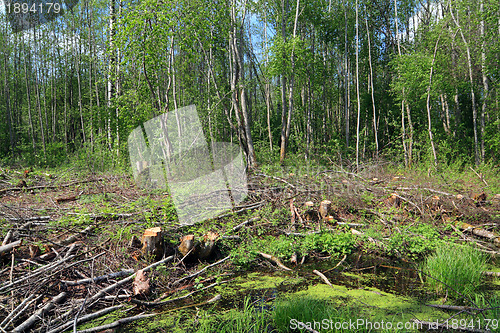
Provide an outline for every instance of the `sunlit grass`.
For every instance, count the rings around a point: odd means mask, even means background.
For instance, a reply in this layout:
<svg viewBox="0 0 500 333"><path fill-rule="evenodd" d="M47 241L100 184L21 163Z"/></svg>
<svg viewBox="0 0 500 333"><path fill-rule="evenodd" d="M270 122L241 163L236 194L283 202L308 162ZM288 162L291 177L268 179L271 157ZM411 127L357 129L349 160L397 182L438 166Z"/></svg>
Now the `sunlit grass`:
<svg viewBox="0 0 500 333"><path fill-rule="evenodd" d="M427 284L438 293L443 293L447 291L449 296L455 298L459 298L463 295L470 295L477 291L483 282L483 272L486 267L486 255L470 246L466 246L449 243L442 243L437 247L436 252L428 257L423 266L423 271L428 275L426 279Z"/></svg>

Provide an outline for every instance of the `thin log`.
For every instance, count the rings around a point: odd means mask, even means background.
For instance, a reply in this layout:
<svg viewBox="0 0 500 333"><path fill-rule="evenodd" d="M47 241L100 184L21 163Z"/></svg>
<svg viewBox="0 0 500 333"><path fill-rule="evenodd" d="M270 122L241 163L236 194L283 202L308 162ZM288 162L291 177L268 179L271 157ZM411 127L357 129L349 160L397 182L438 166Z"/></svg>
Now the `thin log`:
<svg viewBox="0 0 500 333"><path fill-rule="evenodd" d="M206 270L209 268L213 267L222 263L229 259L231 257L230 255L214 263L209 265L198 271L186 277L184 277L172 283L172 286L174 286L185 280L193 278L201 274Z"/></svg>
<svg viewBox="0 0 500 333"><path fill-rule="evenodd" d="M100 317L112 312L120 309L124 307L124 305L119 305L107 308L95 312L81 317L77 319L77 324L80 324ZM75 320L71 320L47 332L48 333L58 333L66 330L73 325L74 321Z"/></svg>
<svg viewBox="0 0 500 333"><path fill-rule="evenodd" d="M135 316L120 319L112 323L92 328L79 331L76 332L78 333L91 333L103 331L105 330L114 328L134 321L148 318L157 315L154 313L152 314L143 314Z"/></svg>
<svg viewBox="0 0 500 333"><path fill-rule="evenodd" d="M117 282L114 284L102 289L97 293L89 299L87 303L91 304L93 303L102 297L109 292L122 285L128 282L133 280L135 278L136 274L134 274L122 280ZM146 272L157 267L158 266L164 263L166 263L173 260L175 256L170 256L166 258L156 262L142 269L145 273Z"/></svg>
<svg viewBox="0 0 500 333"><path fill-rule="evenodd" d="M62 292L56 296L43 307L37 311L25 321L11 331L15 333L20 332L25 332L35 324L40 319L41 319L44 314L48 312L56 306L54 305L61 302L66 298L67 294L64 292Z"/></svg>
<svg viewBox="0 0 500 333"><path fill-rule="evenodd" d="M186 299L193 295L197 293L213 287L224 283L227 283L229 281L223 281L221 282L216 282L198 290L195 290L183 296L176 298L163 301L156 301L152 302L142 301L138 299L132 298L131 301L132 303L149 307L154 307L161 306L182 300Z"/></svg>
<svg viewBox="0 0 500 333"><path fill-rule="evenodd" d="M249 224L260 220L262 218L258 217L254 217L241 223L234 227L233 226L232 232L235 232L239 230L243 227Z"/></svg>
<svg viewBox="0 0 500 333"><path fill-rule="evenodd" d="M256 205L251 205L223 215L217 216L216 219L219 219L232 216L236 214L259 208L265 205L267 203L264 201L262 201L255 204Z"/></svg>
<svg viewBox="0 0 500 333"><path fill-rule="evenodd" d="M481 273L484 275L491 276L500 277L500 272L485 271Z"/></svg>
<svg viewBox="0 0 500 333"><path fill-rule="evenodd" d="M475 235L486 238L493 242L495 245L500 246L500 235L496 234L496 233L485 230L481 228L476 227L467 223L459 221L457 221L456 223L455 221L455 226L462 230L471 232Z"/></svg>
<svg viewBox="0 0 500 333"><path fill-rule="evenodd" d="M320 277L326 284L333 288L334 288L334 287L331 282L330 282L326 276L317 270L314 270L313 273L314 273Z"/></svg>
<svg viewBox="0 0 500 333"><path fill-rule="evenodd" d="M445 304L426 304L426 306L427 306L440 309L458 311L483 311L484 309L477 308L466 306L447 305Z"/></svg>
<svg viewBox="0 0 500 333"><path fill-rule="evenodd" d="M278 266L283 269L287 271L291 271L293 270L287 267L283 264L281 262L277 257L267 254L266 254L262 252L258 252L261 256L272 261Z"/></svg>
<svg viewBox="0 0 500 333"><path fill-rule="evenodd" d="M78 280L74 281L62 280L60 281L68 286L75 286L84 284L93 283L99 282L105 280L112 279L133 274L135 271L132 269L126 269L128 270L124 270L117 272L101 276L93 278L83 279Z"/></svg>
<svg viewBox="0 0 500 333"><path fill-rule="evenodd" d="M42 296L43 295L38 295L32 294L27 298L25 299L13 310L9 314L0 324L0 328L4 328L9 325L9 323L13 321L18 317L25 312L28 307L33 303L39 300Z"/></svg>
<svg viewBox="0 0 500 333"><path fill-rule="evenodd" d="M259 176L261 176L274 179L284 183L288 185L293 188L295 188L296 187L287 181L281 178L264 174L262 173L257 173L254 175Z"/></svg>
<svg viewBox="0 0 500 333"><path fill-rule="evenodd" d="M21 245L22 245L22 239L5 245L0 246L0 255L2 255L7 252L11 251L12 249Z"/></svg>
<svg viewBox="0 0 500 333"><path fill-rule="evenodd" d="M70 236L59 243L56 244L58 245L66 245L75 242L80 236L85 234L91 231L95 228L95 225L91 225L89 226L83 230L71 236Z"/></svg>
<svg viewBox="0 0 500 333"><path fill-rule="evenodd" d="M1 245L2 246L7 245L9 242L11 238L13 233L12 234L12 230L9 230L5 236L3 241Z"/></svg>

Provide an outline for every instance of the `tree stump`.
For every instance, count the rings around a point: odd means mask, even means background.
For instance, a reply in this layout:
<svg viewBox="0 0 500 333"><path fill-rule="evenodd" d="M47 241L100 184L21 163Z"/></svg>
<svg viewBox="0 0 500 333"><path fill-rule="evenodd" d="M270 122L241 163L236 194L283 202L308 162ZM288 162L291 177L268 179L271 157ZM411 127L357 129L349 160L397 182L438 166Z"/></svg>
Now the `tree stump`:
<svg viewBox="0 0 500 333"><path fill-rule="evenodd" d="M152 228L146 229L142 237L141 244L142 242L142 254L145 256L154 256L158 259L162 258L163 252L163 242L162 231L160 227L156 227Z"/></svg>
<svg viewBox="0 0 500 333"><path fill-rule="evenodd" d="M181 242L178 248L178 249L184 257L185 256L189 253L190 250L194 248L194 235L190 234L192 235L188 235L181 237L180 238L180 242Z"/></svg>
<svg viewBox="0 0 500 333"><path fill-rule="evenodd" d="M310 201L306 201L304 205L305 212L304 213L304 217L306 222L310 222L313 221L318 220L318 213L314 208L314 202Z"/></svg>
<svg viewBox="0 0 500 333"><path fill-rule="evenodd" d="M204 235L204 241L198 245L197 254L198 258L203 260L207 258L212 254L215 247L215 243L217 239L219 236L219 234L215 232L209 231L208 233Z"/></svg>
<svg viewBox="0 0 500 333"><path fill-rule="evenodd" d="M320 203L319 212L321 219L324 219L331 214L329 214L330 211L331 201L327 200L325 200Z"/></svg>

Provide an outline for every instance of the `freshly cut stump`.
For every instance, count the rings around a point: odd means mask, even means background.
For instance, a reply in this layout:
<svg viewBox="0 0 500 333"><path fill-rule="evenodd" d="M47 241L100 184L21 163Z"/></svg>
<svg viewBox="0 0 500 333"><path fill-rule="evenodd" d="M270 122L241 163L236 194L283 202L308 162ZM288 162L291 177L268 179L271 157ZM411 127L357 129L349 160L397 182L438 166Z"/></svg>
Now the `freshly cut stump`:
<svg viewBox="0 0 500 333"><path fill-rule="evenodd" d="M146 229L142 237L141 244L142 242L142 254L145 256L154 256L158 259L162 257L163 253L163 242L162 231L160 227L156 227L152 228Z"/></svg>

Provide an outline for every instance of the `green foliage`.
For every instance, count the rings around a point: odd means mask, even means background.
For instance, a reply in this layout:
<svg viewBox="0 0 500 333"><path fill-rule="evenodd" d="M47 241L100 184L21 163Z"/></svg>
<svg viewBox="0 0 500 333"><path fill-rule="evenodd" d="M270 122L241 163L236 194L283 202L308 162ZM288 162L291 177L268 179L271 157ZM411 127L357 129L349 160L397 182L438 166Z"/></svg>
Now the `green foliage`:
<svg viewBox="0 0 500 333"><path fill-rule="evenodd" d="M434 250L439 243L439 232L431 225L420 223L420 224L411 226L407 228L402 228L400 232L394 231L393 235L388 240L384 242L387 246L388 254L402 254L414 259L418 259Z"/></svg>
<svg viewBox="0 0 500 333"><path fill-rule="evenodd" d="M435 253L427 257L422 269L428 276L426 276L426 283L434 290L439 293L443 293L446 291L449 296L453 298L462 298L462 295L469 296L478 290L481 286L483 282L483 272L486 267L486 255L471 246L465 245L459 245L452 243L441 243L436 249Z"/></svg>
<svg viewBox="0 0 500 333"><path fill-rule="evenodd" d="M312 252L323 253L327 253L331 255L340 255L349 254L355 249L355 238L351 233L340 231L337 233L325 232L314 234L309 234L304 237L280 235L279 237L269 236L263 236L253 239L247 243L242 244L231 251L233 263L240 266L246 266L252 263L258 255L258 252L263 252L281 258L290 258L294 252L303 255Z"/></svg>

